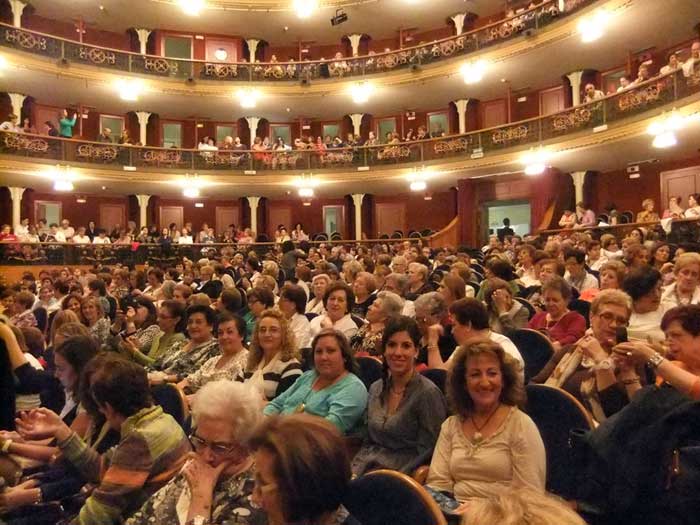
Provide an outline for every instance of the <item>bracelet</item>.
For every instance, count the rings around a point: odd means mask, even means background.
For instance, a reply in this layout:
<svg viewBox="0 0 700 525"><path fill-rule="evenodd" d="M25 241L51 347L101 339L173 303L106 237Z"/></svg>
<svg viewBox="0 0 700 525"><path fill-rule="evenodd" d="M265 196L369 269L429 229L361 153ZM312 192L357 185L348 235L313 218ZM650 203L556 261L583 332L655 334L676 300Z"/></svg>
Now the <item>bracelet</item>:
<svg viewBox="0 0 700 525"><path fill-rule="evenodd" d="M9 453L9 448L12 444L14 442L10 439L7 439L3 440L2 445L0 449L3 453Z"/></svg>
<svg viewBox="0 0 700 525"><path fill-rule="evenodd" d="M623 385L627 386L635 384L641 384L640 382L640 378L638 377L635 378L627 379L621 381Z"/></svg>
<svg viewBox="0 0 700 525"><path fill-rule="evenodd" d="M654 352L649 358L647 362L651 367L655 369L658 368L665 359L662 355L657 352Z"/></svg>

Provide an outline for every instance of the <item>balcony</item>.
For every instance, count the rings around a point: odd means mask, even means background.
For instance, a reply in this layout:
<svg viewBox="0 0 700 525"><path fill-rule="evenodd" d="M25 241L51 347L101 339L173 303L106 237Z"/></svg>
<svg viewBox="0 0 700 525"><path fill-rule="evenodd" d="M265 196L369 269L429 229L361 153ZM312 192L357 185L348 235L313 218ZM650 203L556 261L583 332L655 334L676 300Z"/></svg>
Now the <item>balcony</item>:
<svg viewBox="0 0 700 525"><path fill-rule="evenodd" d="M556 142L577 135L606 130L608 126L684 101L689 102L700 90L700 69L696 67L692 75L687 78L680 69L599 100L557 113L464 134L413 142L321 150L258 151L254 150L230 150L206 151L187 149L147 147L111 144L8 132L0 135L0 154L10 158L50 164L82 164L105 169L138 169L143 171L180 170L187 172L227 172L232 175L248 175L260 172L326 171L333 172L356 172L365 169L393 169L466 161L515 149Z"/></svg>
<svg viewBox="0 0 700 525"><path fill-rule="evenodd" d="M0 23L0 46L56 60L60 65L77 64L99 67L114 72L126 72L163 79L202 80L221 82L309 82L318 80L352 78L403 70L411 70L450 59L471 55L521 36L527 36L591 4L594 0L547 0L541 4L514 16L460 35L393 51L349 58L296 62L256 62L214 63L198 60L184 60L148 55L86 44ZM565 10L559 11L562 3Z"/></svg>

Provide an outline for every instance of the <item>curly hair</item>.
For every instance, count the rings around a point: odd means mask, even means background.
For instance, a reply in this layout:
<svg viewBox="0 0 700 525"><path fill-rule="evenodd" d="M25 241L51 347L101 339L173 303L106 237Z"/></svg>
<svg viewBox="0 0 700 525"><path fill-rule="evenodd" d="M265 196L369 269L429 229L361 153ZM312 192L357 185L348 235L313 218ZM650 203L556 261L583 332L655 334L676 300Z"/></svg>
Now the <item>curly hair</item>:
<svg viewBox="0 0 700 525"><path fill-rule="evenodd" d="M257 368L263 357L263 350L260 345L259 330L262 320L269 317L277 320L281 326L282 338L280 346L279 357L281 361L286 362L294 358L298 358L298 353L293 333L286 318L282 312L278 310L269 308L263 311L257 321L253 332L249 355L245 371L252 372Z"/></svg>
<svg viewBox="0 0 700 525"><path fill-rule="evenodd" d="M480 355L487 354L496 357L500 365L503 383L500 399L501 403L522 408L526 400L525 389L519 373L519 366L516 360L508 355L499 344L486 340L465 345L459 348L453 359L453 366L449 372L446 390L447 396L453 411L463 418L469 417L473 413L474 403L467 391L467 373L468 361L472 358Z"/></svg>

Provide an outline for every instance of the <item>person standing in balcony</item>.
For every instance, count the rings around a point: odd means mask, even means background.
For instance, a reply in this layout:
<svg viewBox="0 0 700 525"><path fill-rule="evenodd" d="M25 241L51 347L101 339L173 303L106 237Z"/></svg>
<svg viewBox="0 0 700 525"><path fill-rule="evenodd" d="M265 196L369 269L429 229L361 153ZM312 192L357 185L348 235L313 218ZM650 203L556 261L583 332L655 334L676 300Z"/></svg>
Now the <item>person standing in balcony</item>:
<svg viewBox="0 0 700 525"><path fill-rule="evenodd" d="M73 138L73 129L77 121L77 115L74 111L72 119L68 119L68 112L65 108L59 116L59 136L66 138Z"/></svg>
<svg viewBox="0 0 700 525"><path fill-rule="evenodd" d="M18 125L18 118L15 114L10 114L6 120L0 124L0 131L23 132L23 131Z"/></svg>

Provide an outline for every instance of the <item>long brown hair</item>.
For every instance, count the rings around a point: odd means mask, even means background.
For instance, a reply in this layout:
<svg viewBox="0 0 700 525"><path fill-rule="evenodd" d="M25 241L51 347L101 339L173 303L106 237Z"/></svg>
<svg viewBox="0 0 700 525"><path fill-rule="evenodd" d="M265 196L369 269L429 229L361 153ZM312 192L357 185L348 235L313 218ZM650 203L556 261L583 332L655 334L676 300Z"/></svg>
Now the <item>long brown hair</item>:
<svg viewBox="0 0 700 525"><path fill-rule="evenodd" d="M252 372L257 368L263 357L263 351L260 345L259 332L260 325L263 319L268 317L276 319L279 323L281 328L282 338L279 355L281 361L285 362L298 357L295 338L284 315L281 311L269 308L263 311L260 316L255 325L248 360L245 371Z"/></svg>

